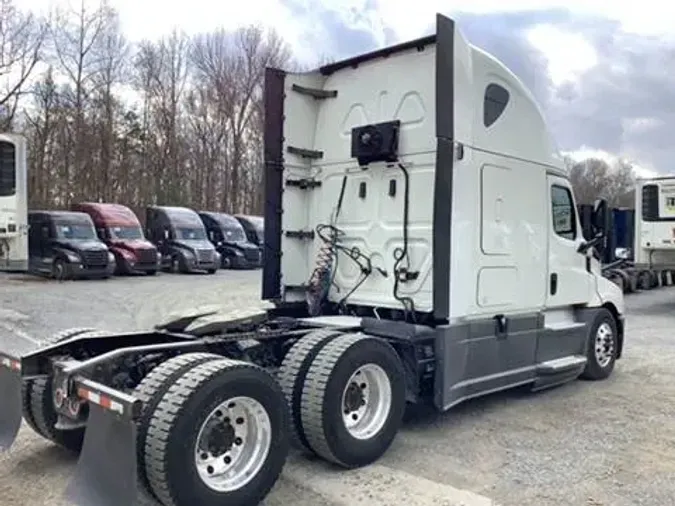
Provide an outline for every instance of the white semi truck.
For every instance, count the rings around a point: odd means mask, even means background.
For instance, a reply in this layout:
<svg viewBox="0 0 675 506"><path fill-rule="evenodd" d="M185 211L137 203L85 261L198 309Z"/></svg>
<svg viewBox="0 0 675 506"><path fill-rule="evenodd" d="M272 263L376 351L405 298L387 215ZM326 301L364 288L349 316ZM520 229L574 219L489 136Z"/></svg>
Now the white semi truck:
<svg viewBox="0 0 675 506"><path fill-rule="evenodd" d="M431 403L442 412L468 399L520 385L540 390L577 379L602 380L611 374L624 345L624 304L622 290L603 277L592 249L602 238L602 202L596 208L596 237L583 240L570 181L535 100L519 79L495 58L468 43L450 18L437 16L436 34L303 73L267 69L264 89L265 218L262 298L273 303L274 309L225 314L211 308L199 308L151 330L121 333L76 328L56 335L41 348L21 357L0 355L3 408L0 412L0 446L10 446L23 420L44 437L81 454L68 495L77 505L134 505L137 480L164 506L256 505L267 495L282 471L291 444L345 468L358 468L376 460L389 448L400 427L405 404Z"/></svg>
<svg viewBox="0 0 675 506"><path fill-rule="evenodd" d="M18 135L5 133L0 135L0 271L24 272L28 270L28 233L27 204L28 200L27 183L26 143L24 138Z"/></svg>
<svg viewBox="0 0 675 506"><path fill-rule="evenodd" d="M675 177L658 177L650 179L641 179L637 181L635 195L635 216L634 248L633 255L636 269L665 270L675 270Z"/></svg>
<svg viewBox="0 0 675 506"><path fill-rule="evenodd" d="M623 227L609 226L608 234L616 234L615 244L620 238L622 242L631 244L628 249L614 252L615 261L603 267L604 275L622 288L625 293L671 285L675 282L675 176L662 176L637 180L634 191L634 209L631 220L623 220ZM632 224L630 237L626 237L628 223ZM616 210L615 213L629 213L629 210Z"/></svg>

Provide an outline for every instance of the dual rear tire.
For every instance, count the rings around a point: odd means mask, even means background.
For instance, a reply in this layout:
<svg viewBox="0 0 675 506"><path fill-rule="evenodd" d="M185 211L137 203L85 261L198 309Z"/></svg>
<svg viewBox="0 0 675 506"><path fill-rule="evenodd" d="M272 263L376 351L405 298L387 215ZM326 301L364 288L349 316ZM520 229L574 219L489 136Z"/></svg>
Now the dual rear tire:
<svg viewBox="0 0 675 506"><path fill-rule="evenodd" d="M291 441L296 447L345 468L356 468L372 463L381 457L391 445L401 425L405 408L405 375L400 358L390 344L383 340L360 333L342 334L333 330L319 330L305 336L292 347L281 366L278 377L289 405L291 425Z"/></svg>
<svg viewBox="0 0 675 506"><path fill-rule="evenodd" d="M240 506L257 504L268 494L280 475L288 454L288 408L280 386L269 373L257 366L206 353L190 353L170 359L153 369L137 387L134 395L143 401L144 408L137 423L137 456L139 481L163 506L182 506L194 503L206 506Z"/></svg>
<svg viewBox="0 0 675 506"><path fill-rule="evenodd" d="M190 353L170 359L153 369L137 387L134 395L143 401L144 409L138 422L137 441L139 480L154 497L166 506L183 506L194 502L205 506L258 504L269 492L279 477L288 455L290 443L345 468L361 467L376 460L389 448L400 426L405 406L405 384L402 364L394 349L387 342L362 334L344 334L330 330L320 330L304 336L288 352L276 379L257 366L206 353Z"/></svg>

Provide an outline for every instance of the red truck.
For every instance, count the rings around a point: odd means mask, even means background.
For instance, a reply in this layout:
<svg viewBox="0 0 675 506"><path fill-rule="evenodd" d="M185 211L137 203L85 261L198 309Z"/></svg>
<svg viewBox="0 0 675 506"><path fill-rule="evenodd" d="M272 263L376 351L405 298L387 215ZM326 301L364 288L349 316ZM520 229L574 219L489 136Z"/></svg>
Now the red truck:
<svg viewBox="0 0 675 506"><path fill-rule="evenodd" d="M98 237L108 246L115 256L116 260L116 274L122 274L145 273L149 275L155 275L160 268L161 258L156 247L146 239L140 222L133 211L127 207L119 204L83 202L71 206L74 211L84 212L90 215L95 225Z"/></svg>

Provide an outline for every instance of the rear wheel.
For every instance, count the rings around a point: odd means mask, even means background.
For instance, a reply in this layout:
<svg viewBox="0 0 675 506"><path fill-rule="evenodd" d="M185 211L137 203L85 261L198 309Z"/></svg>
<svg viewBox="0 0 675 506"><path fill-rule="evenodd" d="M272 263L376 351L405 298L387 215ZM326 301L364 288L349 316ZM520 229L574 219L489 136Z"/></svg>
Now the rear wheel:
<svg viewBox="0 0 675 506"><path fill-rule="evenodd" d="M169 359L156 367L135 387L134 396L142 401L143 405L137 424L137 456L139 480L146 489L150 491L146 470L146 458L145 448L150 421L163 396L176 381L187 371L198 365L222 358L218 355L209 353L189 353Z"/></svg>
<svg viewBox="0 0 675 506"><path fill-rule="evenodd" d="M67 430L60 430L55 428L58 418L54 405L52 382L52 377L24 381L22 387L23 409L23 416L28 425L37 433L43 437L68 450L76 453L80 451L83 443L85 428L83 427ZM42 347L56 344L76 336L81 337L107 334L107 332L89 328L77 328L62 331L41 343Z"/></svg>
<svg viewBox="0 0 675 506"><path fill-rule="evenodd" d="M405 376L401 360L393 348L386 341L363 334L344 334L334 339L319 352L311 365L304 384L301 405L302 423L308 444L315 453L327 460L347 468L354 468L372 463L385 453L393 441L401 424L405 407Z"/></svg>
<svg viewBox="0 0 675 506"><path fill-rule="evenodd" d="M151 417L145 446L147 475L151 490L164 505L171 506L220 506L224 504L239 506L258 504L267 495L279 476L288 454L288 425L287 406L280 387L266 371L251 364L224 359L201 364L185 372L169 389L162 398Z"/></svg>
<svg viewBox="0 0 675 506"><path fill-rule="evenodd" d="M322 329L308 333L295 343L285 356L277 375L278 380L286 397L289 406L291 423L290 440L292 445L298 448L311 451L304 432L301 414L301 398L306 376L313 361L319 352L330 342L342 333L338 330Z"/></svg>

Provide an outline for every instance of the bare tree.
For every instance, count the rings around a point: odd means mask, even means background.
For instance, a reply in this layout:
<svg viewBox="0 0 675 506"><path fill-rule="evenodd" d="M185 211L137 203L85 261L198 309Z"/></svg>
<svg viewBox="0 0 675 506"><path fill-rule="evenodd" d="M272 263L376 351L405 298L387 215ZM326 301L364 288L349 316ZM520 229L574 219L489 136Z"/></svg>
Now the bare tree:
<svg viewBox="0 0 675 506"><path fill-rule="evenodd" d="M58 176L53 169L57 166L56 159L60 154L56 145L56 136L60 121L60 96L53 75L53 70L50 66L41 79L33 87L32 94L34 99L32 111L26 113L27 131L31 140L29 152L31 170L28 177L30 206L40 207L47 203L53 202L56 196L54 192L60 191ZM45 184L49 180L53 181L51 185Z"/></svg>
<svg viewBox="0 0 675 506"><path fill-rule="evenodd" d="M626 204L626 195L630 195L630 190L634 187L635 181L632 165L621 159L611 165L603 160L594 158L589 159L576 163L571 167L570 176L577 202L581 204L591 204L598 198L606 199L610 208Z"/></svg>
<svg viewBox="0 0 675 506"><path fill-rule="evenodd" d="M94 74L92 82L93 86L92 93L94 101L94 107L97 114L96 130L100 151L95 172L99 174L96 180L97 196L109 200L120 190L120 181L115 178L113 173L115 160L116 122L122 120L121 115L125 112L121 106L120 100L116 95L116 87L125 80L127 67L128 44L121 32L117 13L111 12L106 14L107 22L100 35L99 41L94 47L99 65L98 71Z"/></svg>
<svg viewBox="0 0 675 506"><path fill-rule="evenodd" d="M23 13L17 9L12 0L0 0L0 80L3 88L0 92L0 127L4 129L10 129L18 107L20 97L24 94L26 85L41 58L45 39L46 27L44 21L29 13Z"/></svg>
<svg viewBox="0 0 675 506"><path fill-rule="evenodd" d="M106 25L114 18L114 13L105 0L94 9L90 10L85 6L85 1L81 0L79 10L58 10L51 31L52 38L59 74L64 76L68 83L66 97L69 102L69 112L68 125L70 134L67 141L70 148L68 156L63 162L63 175L68 191L64 197L66 205L76 196L86 198L96 192L96 174L86 168L92 162L91 133L87 127L87 110L95 84L94 80L102 68L102 58L97 48L104 36Z"/></svg>
<svg viewBox="0 0 675 506"><path fill-rule="evenodd" d="M183 101L185 97L188 73L188 63L187 59L188 39L184 34L174 31L171 35L156 43L146 42L142 44L135 64L137 80L142 86L140 90L144 98L145 113L143 127L146 138L145 153L145 162L151 167L155 201L159 203L185 201L187 188L181 184L183 179L181 163L183 159L182 138Z"/></svg>

